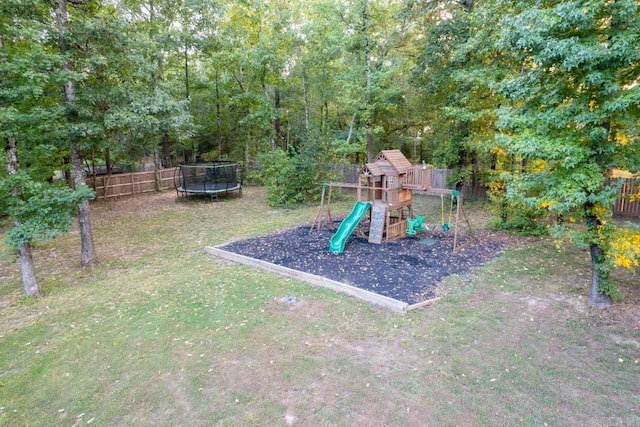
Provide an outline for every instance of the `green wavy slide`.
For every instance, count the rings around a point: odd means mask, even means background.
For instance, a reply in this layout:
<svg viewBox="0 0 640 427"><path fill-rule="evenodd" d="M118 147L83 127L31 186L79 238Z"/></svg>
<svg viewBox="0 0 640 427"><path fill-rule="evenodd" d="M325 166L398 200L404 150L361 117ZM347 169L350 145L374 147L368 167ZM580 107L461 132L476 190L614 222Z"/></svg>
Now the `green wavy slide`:
<svg viewBox="0 0 640 427"><path fill-rule="evenodd" d="M329 248L332 253L338 254L343 253L346 242L348 238L362 219L366 212L371 208L372 204L369 202L356 202L351 212L341 223L336 233L331 237Z"/></svg>

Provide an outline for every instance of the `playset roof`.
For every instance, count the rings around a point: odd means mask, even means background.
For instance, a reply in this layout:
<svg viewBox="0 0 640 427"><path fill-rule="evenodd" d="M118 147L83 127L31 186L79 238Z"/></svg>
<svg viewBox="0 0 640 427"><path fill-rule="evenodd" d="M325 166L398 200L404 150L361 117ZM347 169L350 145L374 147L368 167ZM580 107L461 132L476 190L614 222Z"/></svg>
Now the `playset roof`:
<svg viewBox="0 0 640 427"><path fill-rule="evenodd" d="M375 157L371 163L367 163L360 171L360 175L366 175L379 176L383 175L390 176L398 176L404 173L413 166L412 165L400 150L383 150Z"/></svg>

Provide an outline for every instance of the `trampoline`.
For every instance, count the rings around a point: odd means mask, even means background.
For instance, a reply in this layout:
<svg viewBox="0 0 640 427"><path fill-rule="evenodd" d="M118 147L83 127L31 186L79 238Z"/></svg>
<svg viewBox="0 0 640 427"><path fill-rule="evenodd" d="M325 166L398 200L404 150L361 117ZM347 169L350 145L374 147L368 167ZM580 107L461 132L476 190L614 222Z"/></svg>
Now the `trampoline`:
<svg viewBox="0 0 640 427"><path fill-rule="evenodd" d="M178 198L179 196L187 197L191 195L208 195L214 200L218 200L218 195L227 193L236 192L241 195L242 187L243 173L241 165L237 162L233 161L214 161L212 162L180 165L175 171L174 176L174 181Z"/></svg>

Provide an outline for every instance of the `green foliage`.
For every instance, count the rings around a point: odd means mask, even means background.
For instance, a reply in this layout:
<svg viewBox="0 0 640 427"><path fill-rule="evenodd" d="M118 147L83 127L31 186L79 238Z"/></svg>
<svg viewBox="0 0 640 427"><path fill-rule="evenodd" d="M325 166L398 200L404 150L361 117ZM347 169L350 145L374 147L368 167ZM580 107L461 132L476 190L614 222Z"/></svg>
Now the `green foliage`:
<svg viewBox="0 0 640 427"><path fill-rule="evenodd" d="M548 212L544 209L538 207L525 204L508 198L507 193L507 184L511 178L511 175L507 173L495 174L490 179L488 195L492 211L494 216L490 224L491 228L511 231L525 235L540 236L548 233L548 225L551 220Z"/></svg>
<svg viewBox="0 0 640 427"><path fill-rule="evenodd" d="M331 144L333 153L337 156L348 158L353 156L357 154L361 154L365 152L366 148L366 144L364 139L360 138L356 135L351 142L347 143L346 138L334 139Z"/></svg>
<svg viewBox="0 0 640 427"><path fill-rule="evenodd" d="M492 137L496 127L496 109L500 102L490 84L501 75L509 64L498 61L493 45L497 23L502 15L508 11L508 5L502 3L499 8L492 1L483 2L409 2L411 6L421 11L424 24L424 36L416 41L420 47L419 60L414 71L425 121L430 125L427 158L436 166L456 170L447 185L454 186L470 179L479 180L472 172L479 167L488 169L492 159L489 154L496 145Z"/></svg>
<svg viewBox="0 0 640 427"><path fill-rule="evenodd" d="M547 224L544 220L545 216L545 212L540 210L534 210L524 206L518 206L511 204L504 204L496 215L491 221L490 228L511 231L519 234L531 236L540 236L548 234Z"/></svg>
<svg viewBox="0 0 640 427"><path fill-rule="evenodd" d="M609 280L611 268L607 255L614 229L610 216L612 203L618 194L617 186L607 182L607 173L612 167L632 166L628 159L638 152L638 140L619 138L631 129L640 106L640 88L637 83L640 60L640 27L637 2L631 0L611 2L596 0L571 1L539 3L503 20L498 46L504 54L521 63L522 67L497 86L506 101L499 111L499 125L502 131L497 141L510 155L523 159L531 165L509 181L507 196L513 203L547 210L555 215L570 216L584 220L586 228L576 230L566 221L554 228L556 234L568 235L574 242L591 248L596 273L600 274L600 292L614 296L614 287Z"/></svg>
<svg viewBox="0 0 640 427"><path fill-rule="evenodd" d="M72 222L75 205L94 196L94 192L85 186L80 186L75 191L62 184L51 184L32 180L24 171L16 174L0 178L0 215L6 215L14 221L14 226L7 234L7 242L15 247L23 243L51 240L57 236L70 230Z"/></svg>
<svg viewBox="0 0 640 427"><path fill-rule="evenodd" d="M308 144L301 147L301 153L298 153L291 147L286 153L280 148L261 157L261 173L264 184L268 190L267 200L270 205L277 206L289 207L316 200L320 197L320 185L329 179L330 174L327 168L325 153L315 144Z"/></svg>
<svg viewBox="0 0 640 427"><path fill-rule="evenodd" d="M614 167L640 172L640 85L639 22L637 1L582 0L505 2L501 0L436 2L364 0L316 0L308 2L257 1L147 0L68 2L70 25L64 34L56 34L51 2L7 0L0 4L0 138L16 138L20 162L35 182L50 179L54 170L67 169L70 141L88 157L133 165L143 156L194 158L202 152L205 158L243 158L247 166L262 159L262 179L269 188L269 202L275 205L299 204L315 198L327 172L322 166L330 159L358 162L384 148L397 148L442 167L456 168L448 186L484 178L489 169L507 186L491 194L502 227L538 234L545 225L563 220L558 230L581 244L611 247L614 238L607 227L607 210L618 191L608 183L607 172ZM75 82L76 102L65 107L60 86L67 81ZM587 233L579 237L569 219L586 221ZM62 70L62 64L71 64L74 71Z"/></svg>
<svg viewBox="0 0 640 427"><path fill-rule="evenodd" d="M446 184L447 188L456 188L461 185L470 178L471 174L471 170L468 168L458 168L453 171L453 173L449 174L446 178Z"/></svg>

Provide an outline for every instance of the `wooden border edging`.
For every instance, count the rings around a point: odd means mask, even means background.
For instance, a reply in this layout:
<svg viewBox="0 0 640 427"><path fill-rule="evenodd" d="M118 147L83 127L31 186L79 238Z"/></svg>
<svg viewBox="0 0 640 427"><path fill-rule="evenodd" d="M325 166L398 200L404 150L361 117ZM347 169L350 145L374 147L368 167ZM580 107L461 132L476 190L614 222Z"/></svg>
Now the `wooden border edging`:
<svg viewBox="0 0 640 427"><path fill-rule="evenodd" d="M430 305L439 301L442 297L436 297L431 299L423 301L410 305L407 306L405 310L409 311L425 307L426 306Z"/></svg>
<svg viewBox="0 0 640 427"><path fill-rule="evenodd" d="M326 288L352 296L364 301L384 307L398 313L405 313L409 305L404 302L336 281L320 276L304 272L231 252L226 251L218 247L214 247L206 246L205 251L210 254L227 260L273 272L287 277L303 281L310 284Z"/></svg>

